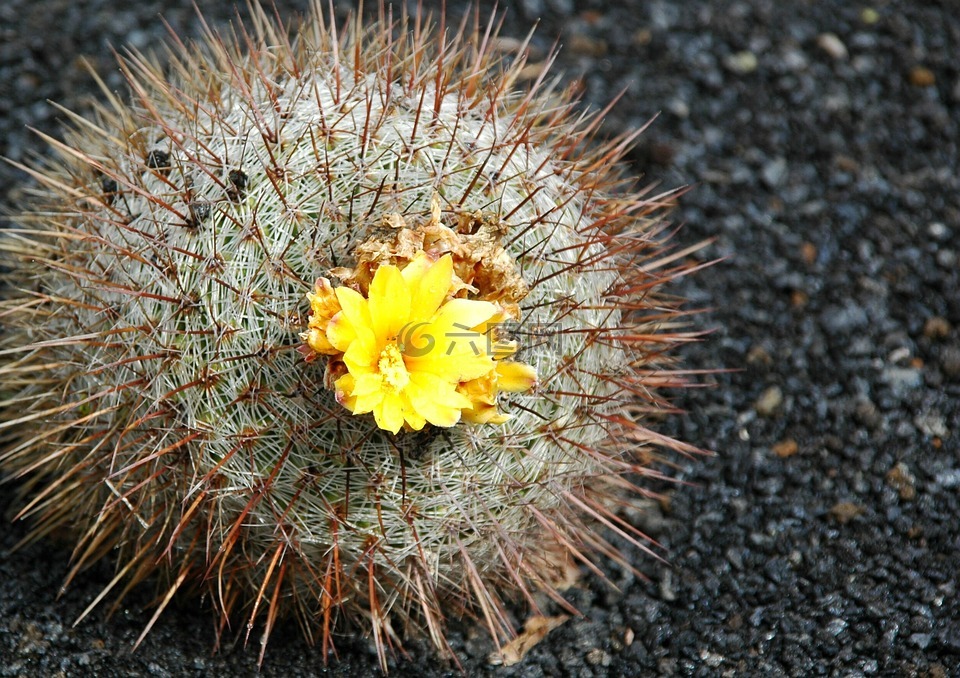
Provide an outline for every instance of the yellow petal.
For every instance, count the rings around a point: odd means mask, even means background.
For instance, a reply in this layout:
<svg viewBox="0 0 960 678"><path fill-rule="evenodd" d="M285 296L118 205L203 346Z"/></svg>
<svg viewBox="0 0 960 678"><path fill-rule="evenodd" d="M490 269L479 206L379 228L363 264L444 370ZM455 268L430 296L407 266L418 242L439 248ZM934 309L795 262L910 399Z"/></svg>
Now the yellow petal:
<svg viewBox="0 0 960 678"><path fill-rule="evenodd" d="M458 408L444 406L431 400L426 400L419 402L412 400L413 405L417 412L433 425L443 427L449 427L453 426L460 421L462 409Z"/></svg>
<svg viewBox="0 0 960 678"><path fill-rule="evenodd" d="M408 278L410 282L411 296L411 321L416 321L430 319L437 312L450 290L453 273L453 264L451 255L446 254L422 272L420 276Z"/></svg>
<svg viewBox="0 0 960 678"><path fill-rule="evenodd" d="M334 384L336 398L339 403L352 412L355 412L355 407L356 399L352 395L352 391L354 384L354 380L353 376L349 374L344 374Z"/></svg>
<svg viewBox="0 0 960 678"><path fill-rule="evenodd" d="M417 431L422 430L426 423L426 419L418 412L410 400L409 394L405 391L401 396L403 407L403 415L406 422L409 427Z"/></svg>
<svg viewBox="0 0 960 678"><path fill-rule="evenodd" d="M307 295L311 305L311 311L313 316L312 320L328 319L340 311L340 305L334 289L326 278L318 278L315 284L315 290Z"/></svg>
<svg viewBox="0 0 960 678"><path fill-rule="evenodd" d="M374 416L378 426L382 429L388 430L395 434L398 433L404 422L403 411L403 407L401 399L398 394L385 394L381 402L373 410Z"/></svg>
<svg viewBox="0 0 960 678"><path fill-rule="evenodd" d="M309 331L301 335L311 349L318 353L326 355L335 355L339 353L339 350L332 346L327 337L325 332L312 327Z"/></svg>
<svg viewBox="0 0 960 678"><path fill-rule="evenodd" d="M511 415L506 414L499 411L496 406L485 405L470 409L464 409L461 416L464 421L476 424L501 424L511 419Z"/></svg>
<svg viewBox="0 0 960 678"><path fill-rule="evenodd" d="M353 396L353 405L350 409L355 414L364 414L375 411L381 404L385 394L380 390L375 392L361 396Z"/></svg>
<svg viewBox="0 0 960 678"><path fill-rule="evenodd" d="M411 376L411 381L406 390L411 404L418 414L434 425L446 427L452 426L459 421L462 409L471 407L471 403L469 399L456 391L455 386L444 381L432 375L414 372Z"/></svg>
<svg viewBox="0 0 960 678"><path fill-rule="evenodd" d="M432 323L440 332L452 334L470 332L481 337L483 333L477 332L473 329L493 316L498 310L496 305L490 302L457 298L449 301L441 307L433 318Z"/></svg>
<svg viewBox="0 0 960 678"><path fill-rule="evenodd" d="M337 287L335 292L341 307L342 311L333 318L340 316L354 328L359 327L371 327L370 314L367 301L361 294L345 286Z"/></svg>
<svg viewBox="0 0 960 678"><path fill-rule="evenodd" d="M496 362L497 384L501 390L511 392L521 392L526 391L534 387L537 382L537 374L534 368L524 363L513 361L500 361Z"/></svg>
<svg viewBox="0 0 960 678"><path fill-rule="evenodd" d="M380 353L372 331L365 327L358 327L355 339L349 345L342 359L349 371L355 375L363 374L376 371Z"/></svg>
<svg viewBox="0 0 960 678"><path fill-rule="evenodd" d="M458 385L458 391L462 393L472 401L475 405L480 403L492 405L496 404L496 399L498 391L496 374L496 370L490 370L487 374L479 378L463 382Z"/></svg>
<svg viewBox="0 0 960 678"><path fill-rule="evenodd" d="M336 380L334 384L335 389L339 392L343 392L347 395L351 395L355 384L355 378L348 373L343 375Z"/></svg>
<svg viewBox="0 0 960 678"><path fill-rule="evenodd" d="M348 350L351 344L356 339L356 333L354 329L354 325L348 320L345 312L339 312L328 322L325 333L327 341L337 350L341 352Z"/></svg>
<svg viewBox="0 0 960 678"><path fill-rule="evenodd" d="M422 357L407 360L408 371L428 373L450 383L455 383L476 379L486 374L495 367L494 362L491 357L483 353L476 355L470 350L458 351L449 354L445 353L443 345L438 343L437 348L426 355Z"/></svg>
<svg viewBox="0 0 960 678"><path fill-rule="evenodd" d="M415 256L402 270L401 273L406 281L412 293L427 270L429 270L434 263L431 257L424 251L420 251Z"/></svg>
<svg viewBox="0 0 960 678"><path fill-rule="evenodd" d="M372 329L379 342L383 343L395 338L400 331L410 320L410 291L399 269L391 265L381 265L376 271L369 287L368 304Z"/></svg>
<svg viewBox="0 0 960 678"><path fill-rule="evenodd" d="M379 391L382 389L382 378L379 374L371 372L372 373L360 374L355 376L354 385L352 389L352 395L359 397L366 396Z"/></svg>

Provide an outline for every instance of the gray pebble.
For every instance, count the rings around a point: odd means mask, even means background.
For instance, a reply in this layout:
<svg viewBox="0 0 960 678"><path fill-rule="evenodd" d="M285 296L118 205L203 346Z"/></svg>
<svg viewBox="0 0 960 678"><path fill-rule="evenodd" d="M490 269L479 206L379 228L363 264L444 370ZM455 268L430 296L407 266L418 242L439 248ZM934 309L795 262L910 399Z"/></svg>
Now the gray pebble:
<svg viewBox="0 0 960 678"><path fill-rule="evenodd" d="M847 334L854 330L865 327L870 321L865 309L851 299L842 306L831 306L821 315L821 321L826 331L833 335Z"/></svg>
<svg viewBox="0 0 960 678"><path fill-rule="evenodd" d="M894 394L901 397L910 391L919 388L922 383L922 374L921 370L916 368L894 367L887 367L882 371L881 380L889 386Z"/></svg>
<svg viewBox="0 0 960 678"><path fill-rule="evenodd" d="M787 160L781 156L763 165L761 172L761 178L768 187L773 188L780 186L783 182L787 174L788 168Z"/></svg>

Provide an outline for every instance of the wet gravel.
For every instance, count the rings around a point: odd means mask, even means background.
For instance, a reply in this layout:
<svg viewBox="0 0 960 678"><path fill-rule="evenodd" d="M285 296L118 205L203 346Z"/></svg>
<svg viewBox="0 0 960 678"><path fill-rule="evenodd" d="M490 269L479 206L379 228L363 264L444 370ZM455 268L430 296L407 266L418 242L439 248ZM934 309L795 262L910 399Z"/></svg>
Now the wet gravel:
<svg viewBox="0 0 960 678"><path fill-rule="evenodd" d="M597 107L625 92L603 130L611 135L657 118L631 157L637 171L666 187L693 184L676 213L684 243L716 239L699 257L725 260L674 287L709 312L693 321L712 335L682 351L690 369L730 368L701 380L707 387L675 395L688 414L663 423L664 430L716 452L717 456L680 461L681 486L664 488L670 500L641 521L663 545L669 565L637 557L649 581L612 569L616 591L589 576L568 595L585 616L558 628L517 667L495 669L485 664L490 642L470 626L452 628L451 641L470 675L535 676L723 675L960 676L960 396L960 199L957 144L960 125L960 19L952 2L719 0L592 2L521 0L505 3L507 35L523 36L540 17L533 53L544 54L558 37L564 46L557 70L580 84L586 101ZM135 654L129 649L150 617L151 590L137 590L109 620L100 612L73 629L72 622L112 575L108 564L86 571L58 598L69 551L53 540L7 554L25 527L0 526L0 675L249 675L256 671L256 642L210 654L215 634L209 609L189 600L168 611ZM47 98L81 109L94 84L80 64L83 57L120 86L109 45L154 49L164 33L158 12L183 36L200 29L188 1L118 3L105 0L4 0L0 5L0 154L19 161L44 147L25 125L55 133L57 115ZM364 639L342 640L339 661L324 671L319 650L307 648L294 627L274 634L262 675L370 675L376 660ZM415 642L394 664L395 675L441 676L452 671ZM0 168L0 202L11 205L26 185L20 171L5 165ZM199 2L212 22L221 24L231 16L227 3ZM281 14L306 2L277 0Z"/></svg>

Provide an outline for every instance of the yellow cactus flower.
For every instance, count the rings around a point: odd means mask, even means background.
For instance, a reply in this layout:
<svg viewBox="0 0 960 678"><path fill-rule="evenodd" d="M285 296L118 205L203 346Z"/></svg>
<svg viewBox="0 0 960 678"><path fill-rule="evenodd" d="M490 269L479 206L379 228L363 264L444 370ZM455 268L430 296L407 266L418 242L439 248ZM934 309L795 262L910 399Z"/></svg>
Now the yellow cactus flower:
<svg viewBox="0 0 960 678"><path fill-rule="evenodd" d="M396 433L405 426L418 431L428 423L449 428L462 419L476 423L500 423L509 418L497 409L497 394L501 391L526 390L536 382L536 372L527 365L495 359L503 356L503 343L492 347L490 331L507 317L515 317L517 311L489 301L448 298L456 289L453 257L448 253L435 261L422 251L403 268L387 264L377 267L366 296L348 286L333 288L325 278L318 279L315 291L309 295L312 313L307 332L300 335L314 352L335 357L347 370L334 383L338 402L355 414L373 413L378 427Z"/></svg>
<svg viewBox="0 0 960 678"><path fill-rule="evenodd" d="M405 423L414 430L422 429L426 422L447 427L459 422L462 409L471 406L470 401L456 390L459 383L478 377L492 369L492 359L483 351L471 351L465 342L456 341L457 330L469 330L495 314L498 306L489 302L460 299L445 300L453 277L452 260L448 254L430 265L423 254L405 268L406 275L394 265L382 265L376 271L367 298L345 286L335 290L341 309L327 325L326 337L330 344L342 353L348 373L336 381L338 399L356 414L372 412L379 427L397 433Z"/></svg>

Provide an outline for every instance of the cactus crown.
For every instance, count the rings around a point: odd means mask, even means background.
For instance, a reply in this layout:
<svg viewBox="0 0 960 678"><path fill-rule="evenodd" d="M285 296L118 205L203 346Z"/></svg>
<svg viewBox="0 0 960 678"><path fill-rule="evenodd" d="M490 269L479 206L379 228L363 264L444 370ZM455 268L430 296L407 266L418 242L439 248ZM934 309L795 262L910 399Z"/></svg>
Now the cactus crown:
<svg viewBox="0 0 960 678"><path fill-rule="evenodd" d="M558 91L541 70L526 91L515 86L531 72L521 49L501 61L494 21L449 32L408 17L337 26L316 8L293 37L255 6L251 29L226 38L209 29L202 46L172 42L166 70L136 53L121 61L134 98L129 104L110 94L92 123L79 118L47 164L29 170L45 191L45 205L20 219L1 244L11 261L2 356L4 448L0 462L9 475L29 478L23 515L36 519L36 537L67 524L80 534L72 573L110 552L119 552L117 576L103 595L146 579L160 564L168 576L161 609L181 587L207 587L220 614L262 621L264 641L281 613L289 611L329 650L338 618L366 625L381 652L400 640L395 621L424 623L436 647L445 649L444 620L451 612L479 615L497 640L514 633L504 599L542 589L561 601L552 584L570 559L590 564L593 553L629 562L593 528L598 522L645 548L644 537L617 515L609 498L622 491L637 496L630 474L649 474L650 446L691 449L647 430L637 417L666 407L654 389L679 383L663 350L691 336L677 331L680 304L659 294L659 287L689 267L665 247L664 224L653 217L669 199L639 195L622 176L620 160L634 136L595 142L600 115L576 115L571 93ZM344 404L357 385L331 369L336 359L312 330L337 343L317 309L325 278L361 297L380 266L405 265L398 234L423 233L423 224L456 235L462 287L445 298L491 306L482 323L509 307L511 362L530 369L493 375L503 388L453 378L470 407L457 405L457 422L389 425ZM497 269L511 285L462 278ZM390 261L368 254L391 242Z"/></svg>

